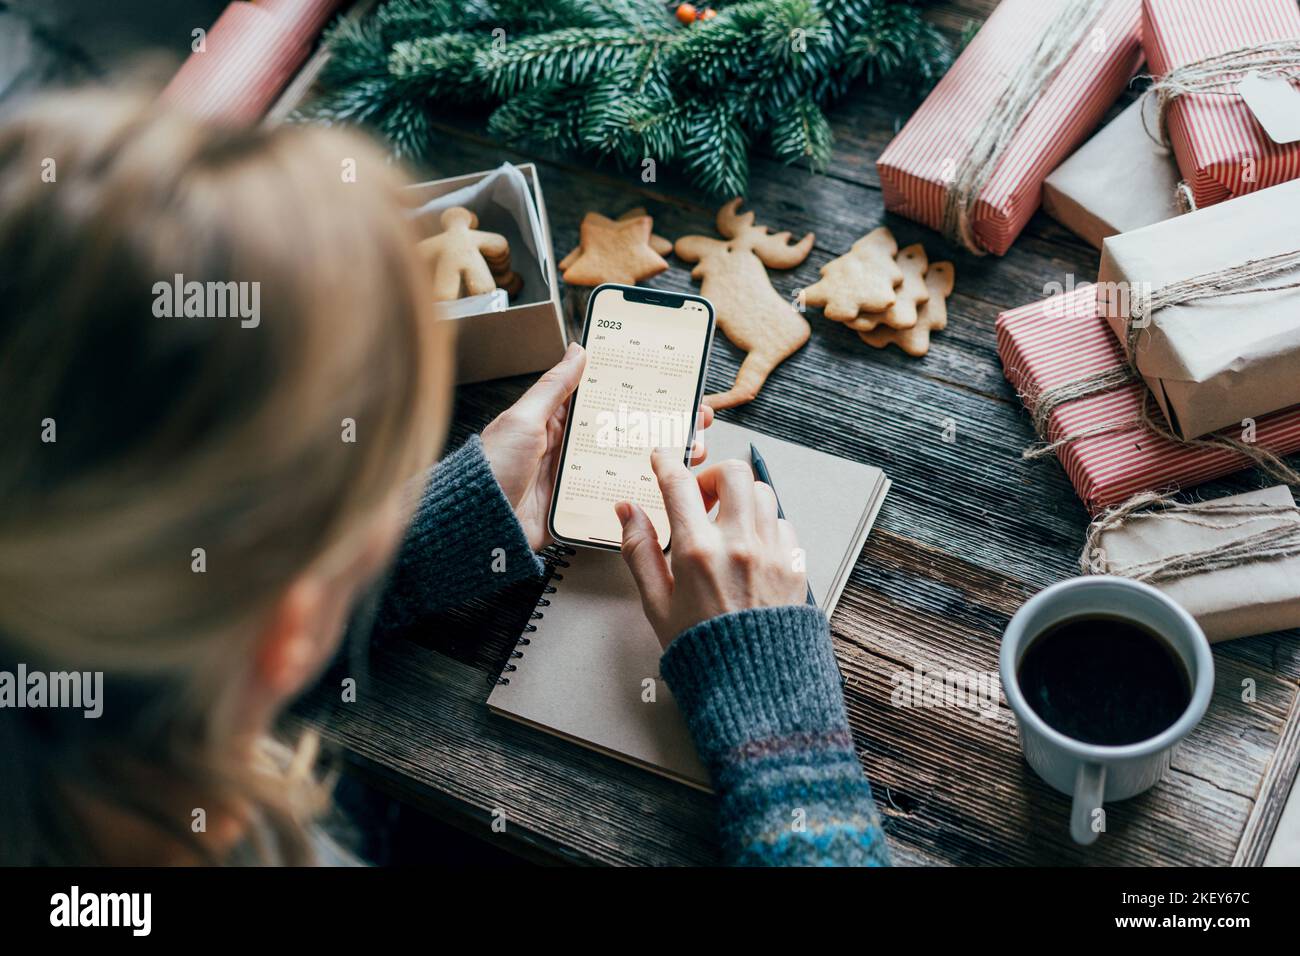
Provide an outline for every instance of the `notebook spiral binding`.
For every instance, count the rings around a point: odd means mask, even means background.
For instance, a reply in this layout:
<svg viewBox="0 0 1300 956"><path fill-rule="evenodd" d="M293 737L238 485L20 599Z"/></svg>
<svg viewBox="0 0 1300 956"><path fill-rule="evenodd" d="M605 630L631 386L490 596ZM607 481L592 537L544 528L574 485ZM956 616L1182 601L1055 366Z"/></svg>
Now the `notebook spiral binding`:
<svg viewBox="0 0 1300 956"><path fill-rule="evenodd" d="M554 582L563 580L563 574L557 569L570 567L570 563L564 559L577 554L576 549L565 545L553 544L543 550L543 559L546 565L546 574L542 591L536 602L535 609L530 613L529 622L524 625L523 632L518 638L501 673L494 681L499 685L508 685L511 679L504 675L517 670L517 665L511 662L523 658L524 654L519 648L530 645L531 639L527 636L537 630L536 621L545 617L541 608L549 607L551 602L546 596L556 593L557 588Z"/></svg>

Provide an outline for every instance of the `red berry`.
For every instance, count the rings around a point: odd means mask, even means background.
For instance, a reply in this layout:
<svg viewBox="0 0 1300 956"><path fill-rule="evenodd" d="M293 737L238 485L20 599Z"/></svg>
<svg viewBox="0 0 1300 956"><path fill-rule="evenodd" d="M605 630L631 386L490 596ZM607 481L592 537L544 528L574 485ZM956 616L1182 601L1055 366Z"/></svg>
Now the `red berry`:
<svg viewBox="0 0 1300 956"><path fill-rule="evenodd" d="M683 23L692 23L696 18L696 7L690 3L681 3L676 9L676 16L679 21Z"/></svg>
<svg viewBox="0 0 1300 956"><path fill-rule="evenodd" d="M699 15L699 19L707 21L715 17L717 13L713 8L707 8Z"/></svg>

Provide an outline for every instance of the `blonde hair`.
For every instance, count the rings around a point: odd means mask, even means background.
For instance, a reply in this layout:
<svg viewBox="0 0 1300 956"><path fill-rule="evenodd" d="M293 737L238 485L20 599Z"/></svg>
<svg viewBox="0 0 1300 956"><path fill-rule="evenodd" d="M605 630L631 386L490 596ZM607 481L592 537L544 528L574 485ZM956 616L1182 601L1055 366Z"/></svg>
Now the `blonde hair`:
<svg viewBox="0 0 1300 956"><path fill-rule="evenodd" d="M88 845L74 806L86 796L115 805L187 839L192 808L160 806L131 782L142 768L183 782L275 836L274 858L294 863L309 859L304 825L328 803L300 760L247 761L232 731L241 678L249 672L258 622L298 575L311 568L330 574L354 559L359 535L412 477L431 464L446 432L450 383L448 332L434 316L411 225L400 210L402 178L372 145L353 135L321 128L234 129L204 125L138 96L97 90L43 99L0 129L0 430L0 671L13 665L105 673L104 714L98 721L46 711L0 711L0 862L87 862ZM160 317L155 286L183 281L257 283L261 320L254 328L234 317Z"/></svg>

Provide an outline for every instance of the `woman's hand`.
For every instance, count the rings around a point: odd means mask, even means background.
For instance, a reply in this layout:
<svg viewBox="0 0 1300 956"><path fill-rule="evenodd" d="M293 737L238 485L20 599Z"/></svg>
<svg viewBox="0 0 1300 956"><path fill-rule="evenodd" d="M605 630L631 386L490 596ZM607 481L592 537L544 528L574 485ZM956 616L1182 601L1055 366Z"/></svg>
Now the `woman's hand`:
<svg viewBox="0 0 1300 956"><path fill-rule="evenodd" d="M723 613L757 607L804 604L807 592L794 529L786 519L778 519L776 497L770 486L756 480L748 463L729 459L694 475L674 455L657 450L651 458L668 513L671 530L670 556L663 554L652 522L640 507L620 501L615 509L623 525L622 552L640 591L643 608L664 649L681 631ZM715 502L720 504L716 522L707 515Z"/></svg>
<svg viewBox="0 0 1300 956"><path fill-rule="evenodd" d="M492 471L523 528L530 546L536 550L550 543L547 521L569 399L578 383L586 363L586 351L576 342L571 344L560 362L545 373L519 400L490 423L481 434L484 451ZM713 421L712 409L701 405L697 418L697 432L707 428ZM706 454L703 440L698 437L692 450L692 464L702 463Z"/></svg>

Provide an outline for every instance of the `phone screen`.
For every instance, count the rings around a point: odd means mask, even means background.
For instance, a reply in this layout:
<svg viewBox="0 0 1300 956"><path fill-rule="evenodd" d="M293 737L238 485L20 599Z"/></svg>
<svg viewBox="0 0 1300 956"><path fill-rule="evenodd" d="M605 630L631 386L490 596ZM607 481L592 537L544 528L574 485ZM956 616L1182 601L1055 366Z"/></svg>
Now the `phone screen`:
<svg viewBox="0 0 1300 956"><path fill-rule="evenodd" d="M625 499L643 508L656 528L661 547L668 547L670 531L665 507L649 459L656 447L672 447L687 461L703 386L714 321L712 304L697 296L605 284L592 291L582 341L587 354L586 366L570 405L550 515L551 535L564 543L619 549L622 533L613 505Z"/></svg>

